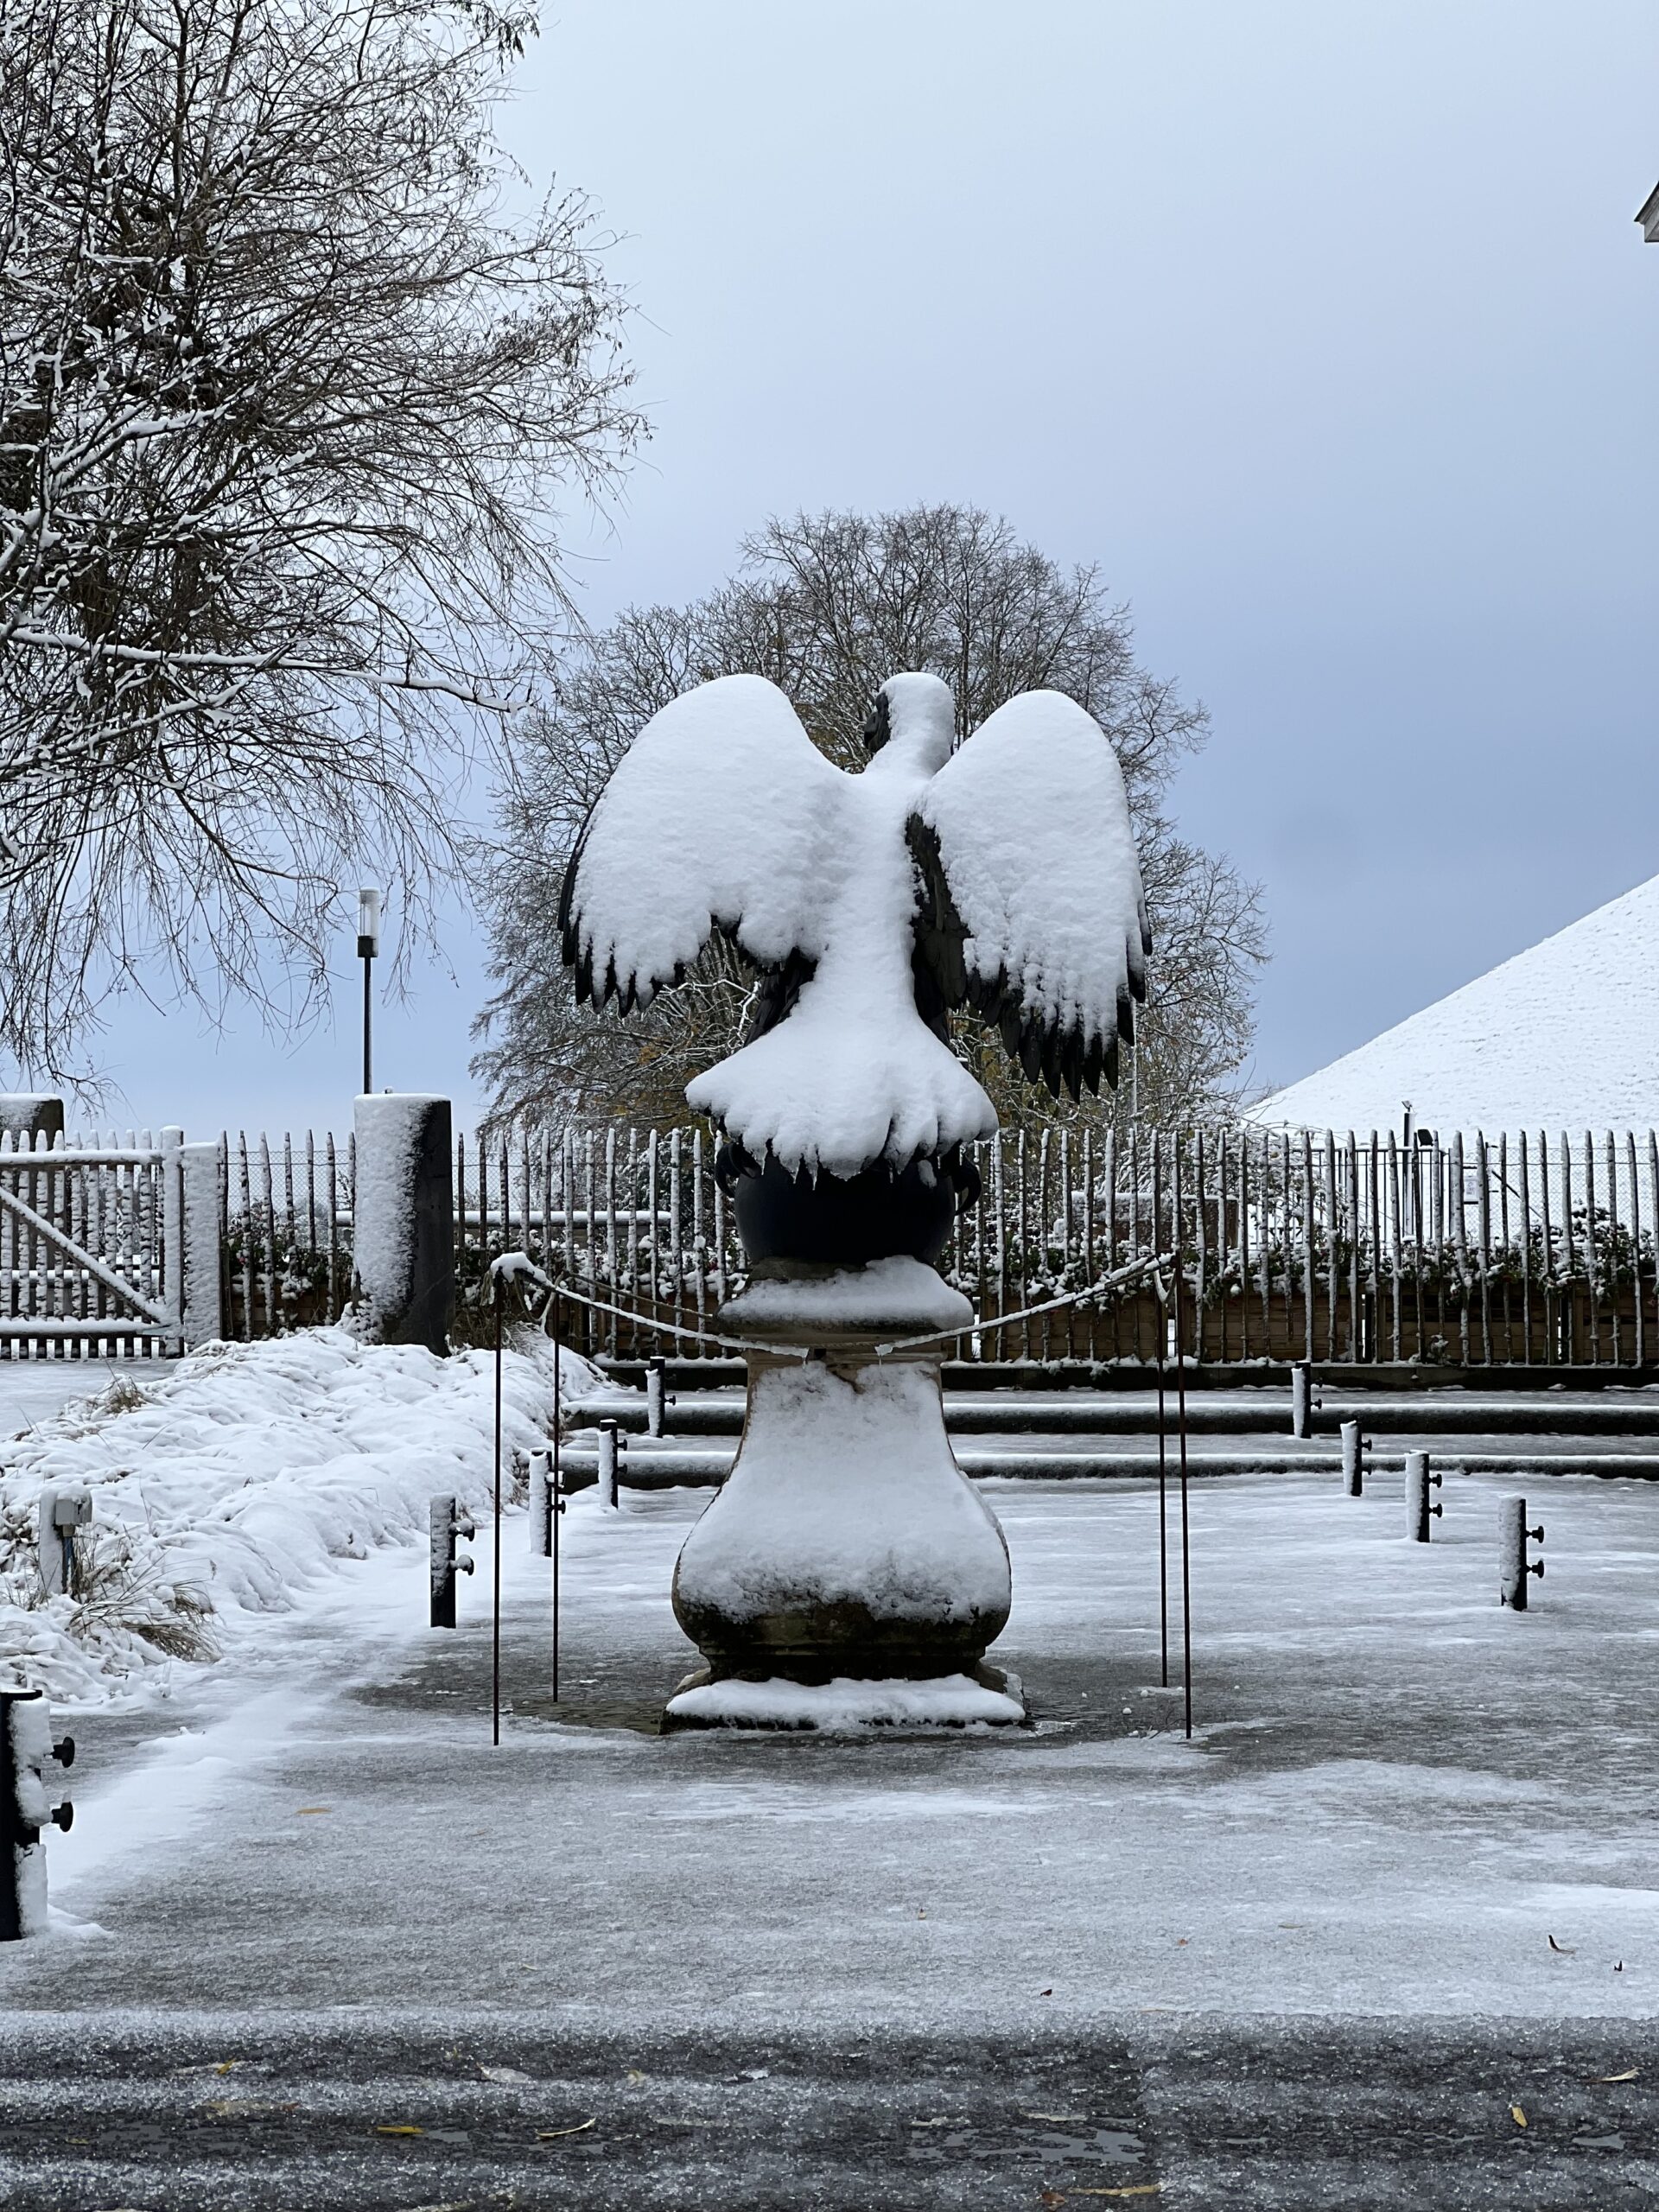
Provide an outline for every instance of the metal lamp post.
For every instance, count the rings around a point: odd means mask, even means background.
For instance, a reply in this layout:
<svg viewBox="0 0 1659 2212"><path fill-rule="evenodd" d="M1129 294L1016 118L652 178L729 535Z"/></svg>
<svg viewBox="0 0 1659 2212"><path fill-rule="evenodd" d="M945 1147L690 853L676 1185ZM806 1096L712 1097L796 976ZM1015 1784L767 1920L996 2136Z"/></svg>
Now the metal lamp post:
<svg viewBox="0 0 1659 2212"><path fill-rule="evenodd" d="M372 1090L372 963L379 949L381 915L381 893L377 888L360 888L358 928L358 952L363 963L363 1094L367 1095Z"/></svg>

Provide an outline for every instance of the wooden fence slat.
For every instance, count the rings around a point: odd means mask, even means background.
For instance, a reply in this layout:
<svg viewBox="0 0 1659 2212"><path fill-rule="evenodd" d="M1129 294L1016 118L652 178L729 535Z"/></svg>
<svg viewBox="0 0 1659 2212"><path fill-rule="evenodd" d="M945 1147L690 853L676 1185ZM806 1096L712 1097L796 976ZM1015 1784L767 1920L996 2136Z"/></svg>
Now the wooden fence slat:
<svg viewBox="0 0 1659 2212"><path fill-rule="evenodd" d="M1605 1133L1605 1150L1608 1196L1608 1231L1605 1248L1608 1256L1606 1269L1608 1297L1611 1316L1611 1359L1614 1365L1624 1365L1621 1323L1622 1287L1619 1278L1621 1243L1618 1185L1616 1149L1611 1130Z"/></svg>
<svg viewBox="0 0 1659 2212"><path fill-rule="evenodd" d="M1645 1363L1645 1329L1643 1288L1643 1231L1635 1132L1626 1131L1627 1173L1630 1207L1630 1246L1632 1256L1633 1322L1633 1364L1639 1369Z"/></svg>

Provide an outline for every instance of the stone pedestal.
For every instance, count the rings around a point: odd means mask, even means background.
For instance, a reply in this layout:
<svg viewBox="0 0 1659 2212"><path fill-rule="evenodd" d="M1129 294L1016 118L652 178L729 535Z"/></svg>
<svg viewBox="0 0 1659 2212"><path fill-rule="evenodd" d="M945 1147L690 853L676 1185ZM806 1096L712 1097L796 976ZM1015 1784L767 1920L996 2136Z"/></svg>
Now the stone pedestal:
<svg viewBox="0 0 1659 2212"><path fill-rule="evenodd" d="M775 1349L749 1352L746 1424L732 1475L685 1541L675 1572L675 1613L708 1662L670 1701L669 1726L957 1725L1023 1720L1017 1686L983 1661L1008 1615L1012 1586L1007 1548L996 1520L956 1464L944 1428L939 1377L944 1343L904 1350L905 1338L972 1326L970 1306L922 1262L899 1257L847 1268L760 1262L747 1291L720 1310L720 1329Z"/></svg>
<svg viewBox="0 0 1659 2212"><path fill-rule="evenodd" d="M360 1095L355 1103L354 1263L374 1339L393 1344L423 1344L439 1357L445 1353L454 1299L454 1159L450 1101L442 1096L385 1093Z"/></svg>

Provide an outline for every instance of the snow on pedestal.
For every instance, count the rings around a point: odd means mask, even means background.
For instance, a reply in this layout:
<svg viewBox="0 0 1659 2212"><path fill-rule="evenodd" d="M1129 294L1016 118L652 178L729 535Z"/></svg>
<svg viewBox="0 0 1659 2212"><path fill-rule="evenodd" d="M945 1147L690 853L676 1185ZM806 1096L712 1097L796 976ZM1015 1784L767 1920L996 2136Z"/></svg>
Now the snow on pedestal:
<svg viewBox="0 0 1659 2212"><path fill-rule="evenodd" d="M681 1726L845 1726L852 1719L896 1724L1021 1720L1024 1709L982 1655L1006 1624L1012 1596L1008 1555L998 1522L956 1464L944 1428L939 1381L941 1344L906 1349L904 1338L971 1325L971 1307L923 1262L900 1257L849 1269L774 1268L721 1310L721 1330L779 1347L751 1353L746 1427L733 1473L684 1543L674 1576L674 1610L709 1664L670 1701L668 1719Z"/></svg>

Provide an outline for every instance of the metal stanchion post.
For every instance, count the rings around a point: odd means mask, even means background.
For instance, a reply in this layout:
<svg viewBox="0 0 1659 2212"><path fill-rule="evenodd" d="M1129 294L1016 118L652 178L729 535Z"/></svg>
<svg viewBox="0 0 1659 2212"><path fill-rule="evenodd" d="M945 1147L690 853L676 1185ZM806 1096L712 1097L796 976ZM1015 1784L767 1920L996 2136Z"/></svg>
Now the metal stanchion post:
<svg viewBox="0 0 1659 2212"><path fill-rule="evenodd" d="M499 1275L492 1274L494 1313L493 1493L492 1645L492 1698L493 1745L499 1746L500 1739L500 1631L501 1628L502 1500L501 1466L504 1306L504 1287Z"/></svg>
<svg viewBox="0 0 1659 2212"><path fill-rule="evenodd" d="M551 1590L551 1671L553 1703L558 1704L560 1694L561 1519L566 1506L562 1492L562 1368L563 1324L563 1300L556 1290L550 1294L550 1315L555 1357L554 1409L551 1468L550 1535L552 1565Z"/></svg>
<svg viewBox="0 0 1659 2212"><path fill-rule="evenodd" d="M620 1444L618 1421L613 1419L606 1419L598 1423L598 1481L601 1505L614 1510L620 1504L619 1483Z"/></svg>
<svg viewBox="0 0 1659 2212"><path fill-rule="evenodd" d="M53 1742L47 1704L40 1689L0 1686L0 1942L47 1933L48 1915L47 1878L41 1834L49 1824L67 1833L73 1824L73 1807L68 1801L50 1806L46 1766L54 1758L67 1768L74 1760L75 1746L71 1736Z"/></svg>
<svg viewBox="0 0 1659 2212"><path fill-rule="evenodd" d="M1421 1543L1431 1541L1431 1518L1443 1516L1443 1507L1440 1503L1430 1503L1429 1494L1431 1487L1441 1487L1442 1478L1439 1473L1430 1474L1429 1454L1423 1450L1407 1452L1405 1463L1405 1494L1408 1540Z"/></svg>
<svg viewBox="0 0 1659 2212"><path fill-rule="evenodd" d="M529 1520L529 1547L531 1558L550 1558L551 1554L552 1496L551 1481L551 1455L549 1450L538 1449L530 1453L528 1480Z"/></svg>
<svg viewBox="0 0 1659 2212"><path fill-rule="evenodd" d="M1313 1389L1311 1367L1306 1363L1295 1363L1291 1368L1291 1430L1294 1438L1305 1440L1311 1434Z"/></svg>
<svg viewBox="0 0 1659 2212"><path fill-rule="evenodd" d="M456 1555L457 1537L472 1538L476 1532L471 1518L461 1511L454 1495L440 1495L431 1499L429 1516L430 1551L430 1626L454 1629L456 1624L456 1577L460 1573L472 1573L474 1563L471 1558Z"/></svg>
<svg viewBox="0 0 1659 2212"><path fill-rule="evenodd" d="M1529 1561L1526 1550L1529 1541L1542 1544L1545 1532L1541 1523L1529 1529L1527 1525L1525 1497L1515 1497L1500 1501L1498 1510L1498 1537L1501 1605L1517 1611L1528 1609L1529 1576L1543 1577L1544 1561Z"/></svg>
<svg viewBox="0 0 1659 2212"><path fill-rule="evenodd" d="M660 1438L664 1431L666 1407L672 1402L666 1391L665 1359L657 1356L649 1361L645 1378L646 1397L646 1433L652 1438Z"/></svg>
<svg viewBox="0 0 1659 2212"><path fill-rule="evenodd" d="M1369 1446L1361 1433L1359 1423L1356 1419L1341 1423L1342 1472L1344 1491L1349 1497L1357 1497L1363 1495L1363 1458Z"/></svg>
<svg viewBox="0 0 1659 2212"><path fill-rule="evenodd" d="M1169 1681L1168 1618L1166 1427L1165 1376L1168 1322L1168 1300L1161 1276L1154 1276L1159 1299L1156 1362L1158 1424L1160 1647L1160 1684L1167 1688Z"/></svg>

